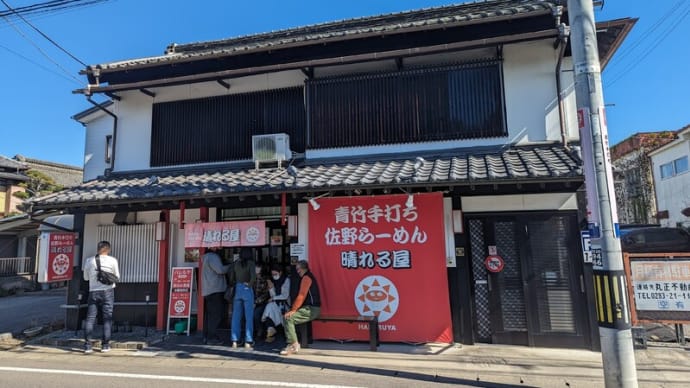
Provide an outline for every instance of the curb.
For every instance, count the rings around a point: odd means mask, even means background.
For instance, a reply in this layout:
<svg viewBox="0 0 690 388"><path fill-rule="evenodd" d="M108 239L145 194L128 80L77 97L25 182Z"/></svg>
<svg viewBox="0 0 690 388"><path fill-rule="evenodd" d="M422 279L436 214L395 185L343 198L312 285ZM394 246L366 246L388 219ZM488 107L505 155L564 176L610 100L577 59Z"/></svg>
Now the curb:
<svg viewBox="0 0 690 388"><path fill-rule="evenodd" d="M40 341L40 344L48 346L57 347L84 347L84 340L76 339L57 339L47 338ZM144 342L132 341L121 342L117 342L111 341L111 349L137 350L141 350L143 349L148 345ZM94 341L94 344L100 345L100 341Z"/></svg>

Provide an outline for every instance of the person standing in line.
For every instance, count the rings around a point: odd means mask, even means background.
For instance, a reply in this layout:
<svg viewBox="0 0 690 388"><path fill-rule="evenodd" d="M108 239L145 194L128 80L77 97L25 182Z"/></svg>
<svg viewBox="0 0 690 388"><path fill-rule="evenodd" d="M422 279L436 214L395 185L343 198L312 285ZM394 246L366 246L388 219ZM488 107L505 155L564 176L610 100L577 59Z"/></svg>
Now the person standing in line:
<svg viewBox="0 0 690 388"><path fill-rule="evenodd" d="M302 260L297 263L296 268L297 274L301 279L298 293L292 305L291 309L284 314L284 326L287 343L287 347L279 353L282 355L289 355L297 353L300 349L300 345L298 341L295 329L295 325L309 322L317 318L320 313L320 294L318 285L315 277L309 270L308 261Z"/></svg>
<svg viewBox="0 0 690 388"><path fill-rule="evenodd" d="M87 314L85 328L85 338L84 353L88 354L93 352L92 343L92 335L98 312L100 309L103 319L103 334L101 352L107 352L111 349L110 344L112 329L112 321L114 302L114 295L115 283L107 284L99 282L99 271L103 272L107 272L119 279L120 275L117 259L109 255L111 247L109 241L100 241L97 246L97 254L86 259L83 269L83 276L84 280L89 282L89 289Z"/></svg>
<svg viewBox="0 0 690 388"><path fill-rule="evenodd" d="M231 335L232 347L237 348L241 332L242 318L244 318L245 326L245 342L244 347L248 349L252 349L253 339L254 296L253 287L256 280L255 266L253 258L253 251L249 248L241 248L239 260L235 261L230 272L230 283L235 289L233 305Z"/></svg>
<svg viewBox="0 0 690 388"><path fill-rule="evenodd" d="M255 269L256 279L254 286L254 306L253 319L254 331L253 336L255 340L260 339L263 334L263 328L261 324L261 318L270 297L268 289L268 278L266 274L267 271L261 263L257 261Z"/></svg>
<svg viewBox="0 0 690 388"><path fill-rule="evenodd" d="M210 247L203 257L202 268L202 292L205 307L204 312L203 340L205 344L218 345L222 343L222 339L217 336L217 331L223 318L224 306L225 305L224 296L227 286L225 274L229 271L230 265L223 265L222 261L218 253L219 247Z"/></svg>

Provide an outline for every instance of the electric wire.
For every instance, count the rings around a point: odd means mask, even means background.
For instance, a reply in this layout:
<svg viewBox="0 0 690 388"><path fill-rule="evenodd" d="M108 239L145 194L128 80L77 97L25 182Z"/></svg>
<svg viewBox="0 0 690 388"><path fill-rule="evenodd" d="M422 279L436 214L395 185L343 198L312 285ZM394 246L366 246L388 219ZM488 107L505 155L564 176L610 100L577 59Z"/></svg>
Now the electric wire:
<svg viewBox="0 0 690 388"><path fill-rule="evenodd" d="M85 67L89 66L79 59L47 35L40 30L27 20L20 14L15 12L13 8L4 0L0 0L5 6L22 20L34 30L47 40L64 53Z"/></svg>
<svg viewBox="0 0 690 388"><path fill-rule="evenodd" d="M82 82L77 82L72 78L68 77L33 60L16 51L15 51L4 45L0 44L0 48L5 50L10 53L38 67L59 77L63 79L68 81L77 83L78 85L82 85Z"/></svg>
<svg viewBox="0 0 690 388"><path fill-rule="evenodd" d="M6 21L10 24L15 31L26 40L35 48L47 59L67 75L78 82L80 84L82 84L82 81L76 77L69 71L49 55L39 46L32 40L19 28L11 21L4 17Z"/></svg>
<svg viewBox="0 0 690 388"><path fill-rule="evenodd" d="M639 55L632 60L623 70L614 76L610 80L606 82L606 86L610 87L623 78L643 61L679 26L690 13L690 2L688 6L680 10L674 10L678 16L666 29L661 32L661 35L657 36L655 40Z"/></svg>

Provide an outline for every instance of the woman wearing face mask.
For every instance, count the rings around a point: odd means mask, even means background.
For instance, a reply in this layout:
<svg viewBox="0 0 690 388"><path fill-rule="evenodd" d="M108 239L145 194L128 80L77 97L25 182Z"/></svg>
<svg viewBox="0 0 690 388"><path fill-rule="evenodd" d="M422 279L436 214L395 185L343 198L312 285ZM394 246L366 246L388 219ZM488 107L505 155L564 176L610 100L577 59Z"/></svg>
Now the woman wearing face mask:
<svg viewBox="0 0 690 388"><path fill-rule="evenodd" d="M271 270L271 280L267 281L270 297L269 302L266 306L262 316L262 322L265 322L268 327L266 333L266 342L273 342L277 333L276 326L282 325L283 321L283 314L290 309L290 283L287 279L282 267L278 265L274 265Z"/></svg>

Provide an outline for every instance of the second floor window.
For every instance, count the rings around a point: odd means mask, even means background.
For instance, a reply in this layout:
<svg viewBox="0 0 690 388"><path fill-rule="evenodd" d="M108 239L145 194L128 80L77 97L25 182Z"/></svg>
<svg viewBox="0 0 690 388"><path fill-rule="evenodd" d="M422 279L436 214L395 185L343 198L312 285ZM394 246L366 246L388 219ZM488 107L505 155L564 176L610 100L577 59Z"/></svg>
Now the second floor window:
<svg viewBox="0 0 690 388"><path fill-rule="evenodd" d="M307 83L307 89L309 124L308 147L315 148L343 147L399 143L496 137L506 136L502 75L500 60L473 64L438 68L407 70L399 72L313 80Z"/></svg>
<svg viewBox="0 0 690 388"><path fill-rule="evenodd" d="M663 164L660 166L660 170L661 178L664 179L669 178L688 171L689 167L688 156L685 156L668 163Z"/></svg>

